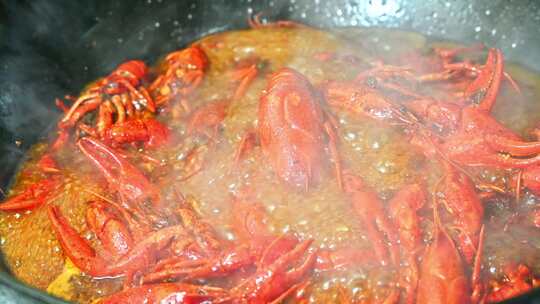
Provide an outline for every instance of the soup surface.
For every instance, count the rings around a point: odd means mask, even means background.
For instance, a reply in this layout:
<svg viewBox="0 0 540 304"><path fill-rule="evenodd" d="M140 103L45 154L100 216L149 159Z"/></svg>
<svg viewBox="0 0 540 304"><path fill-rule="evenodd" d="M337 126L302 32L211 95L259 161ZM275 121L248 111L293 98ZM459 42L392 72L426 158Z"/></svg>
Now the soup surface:
<svg viewBox="0 0 540 304"><path fill-rule="evenodd" d="M281 298L289 303L322 303L423 302L427 287L436 296L449 286L436 287L437 272L446 277L462 277L466 299L496 301L522 293L536 286L540 258L539 157L540 79L537 74L507 62L502 73L499 52L474 46L463 50L461 45L429 39L419 34L395 30L348 28L326 31L286 24L214 34L192 44L203 55L170 55L140 75L135 65L88 86L81 94L84 98L67 105L56 132L33 147L18 174L0 212L1 250L14 275L27 284L74 302L89 303L96 300L127 299L152 284L175 282L220 288L195 292L179 285L159 285L145 295L151 302L160 300L156 290L185 291L204 295L204 300L233 299L268 302ZM295 248L299 253L284 266L276 265ZM164 230L178 226L178 232L165 236ZM296 278L285 271L298 267ZM148 240L161 232L162 241ZM252 291L246 286L250 282L258 287Z"/></svg>

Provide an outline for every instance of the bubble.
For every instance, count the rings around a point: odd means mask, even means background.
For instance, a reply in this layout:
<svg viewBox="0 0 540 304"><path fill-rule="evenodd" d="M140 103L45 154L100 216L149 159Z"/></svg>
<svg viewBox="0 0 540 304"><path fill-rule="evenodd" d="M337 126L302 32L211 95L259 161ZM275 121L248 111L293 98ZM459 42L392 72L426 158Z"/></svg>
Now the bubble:
<svg viewBox="0 0 540 304"><path fill-rule="evenodd" d="M348 140L355 140L356 138L356 133L352 132L348 132L345 137Z"/></svg>
<svg viewBox="0 0 540 304"><path fill-rule="evenodd" d="M328 290L330 287L331 282L327 281L322 284L322 289L324 290Z"/></svg>
<svg viewBox="0 0 540 304"><path fill-rule="evenodd" d="M290 225L287 225L283 227L282 231L284 234L289 232L291 228Z"/></svg>
<svg viewBox="0 0 540 304"><path fill-rule="evenodd" d="M229 232L228 231L225 235L225 238L230 241L234 241L235 239L235 235L233 233Z"/></svg>

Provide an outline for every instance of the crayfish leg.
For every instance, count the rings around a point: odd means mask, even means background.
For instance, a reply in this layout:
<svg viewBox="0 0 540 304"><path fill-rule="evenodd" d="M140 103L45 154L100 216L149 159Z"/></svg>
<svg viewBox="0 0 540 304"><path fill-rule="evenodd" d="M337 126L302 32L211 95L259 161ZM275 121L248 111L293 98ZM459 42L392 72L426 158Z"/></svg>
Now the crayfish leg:
<svg viewBox="0 0 540 304"><path fill-rule="evenodd" d="M335 169L336 179L340 190L344 190L343 185L342 171L341 158L337 147L338 143L336 132L335 125L329 121L326 121L323 126L328 136L329 140L329 147L330 153L334 163Z"/></svg>

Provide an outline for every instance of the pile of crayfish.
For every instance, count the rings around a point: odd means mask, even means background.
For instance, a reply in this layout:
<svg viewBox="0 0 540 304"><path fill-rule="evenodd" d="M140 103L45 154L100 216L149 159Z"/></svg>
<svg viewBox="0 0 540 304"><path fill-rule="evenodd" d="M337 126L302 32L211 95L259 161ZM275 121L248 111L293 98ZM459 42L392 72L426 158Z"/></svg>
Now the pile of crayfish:
<svg viewBox="0 0 540 304"><path fill-rule="evenodd" d="M99 303L301 303L329 302L350 303L492 303L517 296L540 285L532 266L517 260L506 263L500 276L490 276L485 268L485 241L491 231L486 228L486 204L500 196L519 203L524 195L540 196L540 129L534 129L527 140L497 120L491 112L504 84L518 96L522 89L506 70L501 50L476 45L468 48L434 48L426 54L413 54L400 62L366 59L352 53L316 49L308 59L316 64L344 65L352 72L336 77L315 77L292 64L271 62L264 54L250 54L225 67L212 59L229 42L217 39L201 41L166 55L155 68L138 59L124 62L108 75L89 85L79 96L55 100L62 112L54 137L36 162L38 180L9 195L0 207L3 212L45 212L62 253L83 275L93 278L122 280L120 289L99 299ZM369 246L363 250L353 246L320 246L322 241L309 234L273 229L264 197L254 194L257 183L243 176L238 178L243 184L224 196L231 214L227 221L232 237L227 237L200 209L196 198L181 186L209 171L208 159L225 140L224 129L236 107L249 99L248 94L257 95L250 126L243 129L241 136L230 140L228 177L238 175L254 156L266 164L272 180L297 196L306 196L325 184L334 183L352 219L363 232ZM338 119L343 116L393 130L424 160L420 170L434 173L407 180L389 195L380 193L344 154L343 130L348 120ZM102 191L85 203L85 229L93 236L90 240L56 201L73 179L64 168L72 153L78 165L95 179ZM321 278L355 267L381 269L390 277L381 292L366 293L337 284L335 296L321 301L313 291ZM316 30L288 21L263 24L257 17L250 22L252 33L284 32L290 35L318 35ZM210 69L228 83L219 89L221 98L200 104L204 89L209 90ZM488 182L479 169L503 172L506 187ZM540 207L533 205L531 216L513 219L540 229ZM481 61L462 59L467 53L486 53Z"/></svg>

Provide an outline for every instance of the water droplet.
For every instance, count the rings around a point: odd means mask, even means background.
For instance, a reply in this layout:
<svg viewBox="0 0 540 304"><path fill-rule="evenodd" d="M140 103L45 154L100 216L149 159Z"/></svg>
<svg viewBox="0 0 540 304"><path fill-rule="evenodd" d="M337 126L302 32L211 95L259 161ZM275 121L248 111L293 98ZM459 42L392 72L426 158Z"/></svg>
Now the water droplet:
<svg viewBox="0 0 540 304"><path fill-rule="evenodd" d="M253 12L253 10L250 6L249 8L248 6L247 13L251 15Z"/></svg>
<svg viewBox="0 0 540 304"><path fill-rule="evenodd" d="M476 31L474 32L480 32L482 28L480 26L476 26L474 30Z"/></svg>
<svg viewBox="0 0 540 304"><path fill-rule="evenodd" d="M512 43L511 46L512 48L516 48L517 44L518 43Z"/></svg>
<svg viewBox="0 0 540 304"><path fill-rule="evenodd" d="M451 6L451 3L449 2L445 2L445 7L447 7L447 8Z"/></svg>
<svg viewBox="0 0 540 304"><path fill-rule="evenodd" d="M491 34L493 36L495 36L497 34L497 30L496 29L492 29Z"/></svg>
<svg viewBox="0 0 540 304"><path fill-rule="evenodd" d="M301 18L305 19L307 16L305 12L302 12L301 14Z"/></svg>
<svg viewBox="0 0 540 304"><path fill-rule="evenodd" d="M155 25L156 28L159 28L160 27L160 23L158 22L156 22Z"/></svg>
<svg viewBox="0 0 540 304"><path fill-rule="evenodd" d="M123 43L123 39L122 38L118 38L117 41L119 44Z"/></svg>
<svg viewBox="0 0 540 304"><path fill-rule="evenodd" d="M196 3L192 3L190 7L191 9L195 9L196 7Z"/></svg>
<svg viewBox="0 0 540 304"><path fill-rule="evenodd" d="M488 17L491 13L491 12L489 9L485 11L485 13Z"/></svg>
<svg viewBox="0 0 540 304"><path fill-rule="evenodd" d="M341 9L337 9L336 11L336 15L338 16L342 16L343 14L342 10Z"/></svg>
<svg viewBox="0 0 540 304"><path fill-rule="evenodd" d="M437 12L433 12L432 14L432 18L434 18L434 19L438 17L438 13Z"/></svg>
<svg viewBox="0 0 540 304"><path fill-rule="evenodd" d="M193 17L193 15L192 14L188 14L187 17L190 21Z"/></svg>
<svg viewBox="0 0 540 304"><path fill-rule="evenodd" d="M178 26L179 25L179 21L178 20L174 20L173 25Z"/></svg>

